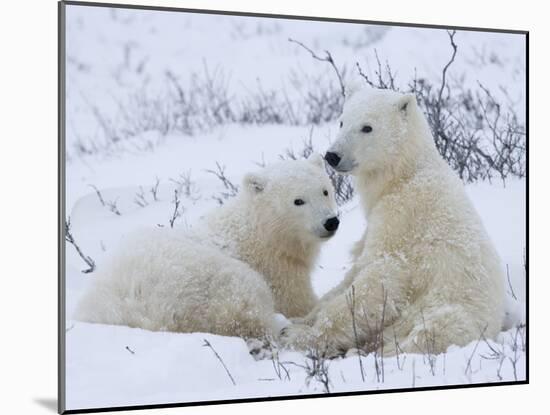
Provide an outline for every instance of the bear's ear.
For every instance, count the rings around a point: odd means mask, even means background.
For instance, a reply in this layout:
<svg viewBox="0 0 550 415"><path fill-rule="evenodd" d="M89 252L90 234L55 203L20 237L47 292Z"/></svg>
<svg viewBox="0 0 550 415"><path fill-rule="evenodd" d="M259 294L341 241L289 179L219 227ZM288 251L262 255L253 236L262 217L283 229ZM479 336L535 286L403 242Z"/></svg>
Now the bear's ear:
<svg viewBox="0 0 550 415"><path fill-rule="evenodd" d="M265 188L267 181L260 173L249 173L244 176L243 183L244 187L249 193L254 194L261 193Z"/></svg>
<svg viewBox="0 0 550 415"><path fill-rule="evenodd" d="M344 90L345 92L345 98L346 100L365 87L365 82L357 76L354 76L346 82Z"/></svg>
<svg viewBox="0 0 550 415"><path fill-rule="evenodd" d="M415 95L411 93L409 93L402 95L398 100L397 105L397 109L404 114L408 114L409 110L411 109L413 105L416 105L416 99Z"/></svg>
<svg viewBox="0 0 550 415"><path fill-rule="evenodd" d="M324 159L320 154L316 153L313 153L309 156L308 161L311 163L316 166L320 168L324 168L325 164Z"/></svg>

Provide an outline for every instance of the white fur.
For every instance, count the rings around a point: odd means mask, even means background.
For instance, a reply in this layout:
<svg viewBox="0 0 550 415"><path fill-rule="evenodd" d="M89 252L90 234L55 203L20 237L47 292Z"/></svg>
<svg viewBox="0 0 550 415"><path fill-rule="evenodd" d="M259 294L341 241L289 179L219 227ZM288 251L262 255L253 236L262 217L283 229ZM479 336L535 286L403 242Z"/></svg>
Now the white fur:
<svg viewBox="0 0 550 415"><path fill-rule="evenodd" d="M75 317L80 320L97 323L116 324L153 330L188 332L202 331L225 335L255 337L270 334L280 326L280 320L273 313L278 312L290 317L305 316L317 302L310 283L310 271L322 240L330 236L323 226L325 220L336 215L333 190L319 155L310 160L281 162L244 177L243 189L237 197L206 218L205 223L192 233L166 228L145 231L129 236L120 249L95 277L95 282L78 305ZM297 197L307 202L300 207L293 204Z"/></svg>
<svg viewBox="0 0 550 415"><path fill-rule="evenodd" d="M329 151L337 153L342 159L335 169L353 174L369 227L353 249L354 264L342 283L326 295L305 321L313 326L297 325L286 328L282 339L295 347L328 346L330 352L344 351L365 343L371 347L381 347L376 337L383 335L385 355L395 353L396 344L405 352L444 352L451 344L464 345L479 338L482 333L488 338L497 335L503 321L504 281L500 261L479 218L465 192L462 183L438 153L424 115L418 107L414 96L366 88L348 93L341 119L342 125L339 135ZM354 333L350 309L352 285L354 289L357 339ZM372 132L366 133L360 130L366 125L372 126Z"/></svg>

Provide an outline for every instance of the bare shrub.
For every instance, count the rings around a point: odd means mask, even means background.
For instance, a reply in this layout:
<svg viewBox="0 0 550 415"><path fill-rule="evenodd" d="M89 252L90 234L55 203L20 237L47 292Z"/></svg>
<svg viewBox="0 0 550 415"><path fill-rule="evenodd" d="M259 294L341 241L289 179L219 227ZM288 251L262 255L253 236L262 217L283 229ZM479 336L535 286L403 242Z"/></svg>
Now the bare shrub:
<svg viewBox="0 0 550 415"><path fill-rule="evenodd" d="M145 85L131 94L125 102L118 102L119 112L117 126L118 124L117 136L123 139L136 136L144 132L153 131L157 131L163 136L167 134L174 128L173 109L173 101L165 99L165 94L160 91L150 91Z"/></svg>
<svg viewBox="0 0 550 415"><path fill-rule="evenodd" d="M405 361L407 356L403 356L403 358L401 361L401 354L404 354L399 344L395 330L396 329L392 326L394 345L396 356L397 367L399 370L403 370Z"/></svg>
<svg viewBox="0 0 550 415"><path fill-rule="evenodd" d="M139 186L139 190L135 194L133 202L140 207L144 207L150 204L147 199L145 191L143 186ZM148 190L152 197L153 201L158 201L158 194L160 183L160 179L157 177L155 180L155 184L151 186Z"/></svg>
<svg viewBox="0 0 550 415"><path fill-rule="evenodd" d="M155 181L155 184L151 186L151 187L149 190L152 196L154 201L158 201L158 194L160 182L160 179L157 177Z"/></svg>
<svg viewBox="0 0 550 415"><path fill-rule="evenodd" d="M467 375L471 374L472 368L471 366L472 360L477 350L480 343L485 337L485 333L488 326L489 325L485 325L485 326L481 332L480 336L477 341L467 362L467 364L465 370L465 374ZM433 375L433 370L432 373Z"/></svg>
<svg viewBox="0 0 550 415"><path fill-rule="evenodd" d="M259 78L256 83L256 89L248 91L242 100L239 105L239 113L237 117L237 121L243 124L282 124L286 123L293 124L297 124L298 122L294 114L294 109L287 97L283 96L276 90L271 89L267 90L263 87Z"/></svg>
<svg viewBox="0 0 550 415"><path fill-rule="evenodd" d="M342 205L351 200L354 195L354 189L352 179L349 175L344 175L337 172L333 169L325 165L326 171L332 183L335 193L335 198L338 205ZM286 149L284 154L279 155L279 158L283 160L296 160L309 158L315 151L313 143L313 125L310 129L308 137L302 141L302 146L298 151L291 148Z"/></svg>
<svg viewBox="0 0 550 415"><path fill-rule="evenodd" d="M480 355L481 359L492 360L498 361L497 371L496 375L499 380L504 380L501 372L505 362L509 362L512 367L513 374L516 381L518 380L518 369L517 365L519 361L526 352L526 345L525 341L526 337L526 326L523 324L518 324L511 334L509 332L508 341L502 340L500 344L490 342L482 333L482 339L489 349L489 353L487 354Z"/></svg>
<svg viewBox="0 0 550 415"><path fill-rule="evenodd" d="M311 126L308 138L304 139L302 143L302 148L296 151L292 148L287 148L283 154L279 155L280 160L296 160L307 159L315 152L312 140L313 130Z"/></svg>
<svg viewBox="0 0 550 415"><path fill-rule="evenodd" d="M291 379L289 370L286 368L285 364L282 363L279 358L279 353L280 352L276 351L272 354L272 360L271 358L273 368L279 380L286 380L290 381Z"/></svg>
<svg viewBox="0 0 550 415"><path fill-rule="evenodd" d="M169 221L170 227L173 228L174 226L175 221L183 214L183 209L184 208L180 207L181 202L179 198L178 191L174 189L174 197L172 201L172 203L174 207L172 215Z"/></svg>
<svg viewBox="0 0 550 415"><path fill-rule="evenodd" d="M119 216L122 215L117 206L117 200L108 200L104 199L103 195L97 187L93 185L90 185L94 190L102 206L105 207L110 211L116 215Z"/></svg>
<svg viewBox="0 0 550 415"><path fill-rule="evenodd" d="M518 380L517 364L521 357L525 352L525 325L518 325L511 336L510 346L514 355L509 356L509 360L512 366L514 378L514 380Z"/></svg>
<svg viewBox="0 0 550 415"><path fill-rule="evenodd" d="M361 352L369 353L373 356L375 373L377 382L385 383L385 371L384 352L385 338L384 333L387 324L386 317L388 294L383 285L382 288L382 295L383 301L380 309L375 312L371 309L370 314L367 309L366 304L362 302L358 304L356 299L355 288L352 284L350 292L346 293L346 300L350 314L355 345L359 355L359 365L362 378L364 382L363 367L361 357ZM359 333L363 334L360 337Z"/></svg>
<svg viewBox="0 0 550 415"><path fill-rule="evenodd" d="M424 363L428 364L432 376L435 376L435 372L437 359L436 348L436 338L437 334L434 329L427 327L423 311L421 310L422 323L423 327L423 334L420 338L420 342L415 342L415 346L422 352L423 356Z"/></svg>
<svg viewBox="0 0 550 415"><path fill-rule="evenodd" d="M499 346L495 346L490 343L484 336L483 340L490 350L489 354L480 355L481 359L492 360L497 360L499 363L497 367L496 375L499 380L503 380L501 372L503 364L506 359L506 354L503 345Z"/></svg>
<svg viewBox="0 0 550 415"><path fill-rule="evenodd" d="M178 178L170 178L170 181L176 184L176 189L179 195L181 194L189 199L196 200L198 199L197 192L198 194L198 190L196 185L191 178L191 171L189 170L179 174Z"/></svg>
<svg viewBox="0 0 550 415"><path fill-rule="evenodd" d="M505 109L503 104L497 101L489 90L478 81L478 89L468 89L458 80L451 85L448 79L448 71L454 61L458 51L458 47L455 41L455 31L448 31L451 48L451 56L441 72L441 82L438 87L426 79L414 77L404 92L414 93L420 106L425 113L434 138L436 147L442 156L458 174L463 181L470 182L498 177L504 183L508 177L526 177L526 137L524 124L520 122L517 115L512 108ZM376 88L400 91L396 84L395 75L387 61L384 67L376 53L377 67L373 78L369 77L357 62L358 71L368 85Z"/></svg>
<svg viewBox="0 0 550 415"><path fill-rule="evenodd" d="M307 375L307 379L315 379L322 384L326 393L330 393L330 387L329 366L328 359L326 359L326 353L319 352L319 349L312 349L307 352L306 357L305 368Z"/></svg>
<svg viewBox="0 0 550 415"><path fill-rule="evenodd" d="M206 170L206 172L210 173L216 176L222 183L225 190L218 195L212 197L222 206L226 200L235 196L238 194L239 187L232 182L226 175L225 170L225 166L221 165L220 163L216 162L216 170Z"/></svg>
<svg viewBox="0 0 550 415"><path fill-rule="evenodd" d="M384 383L385 379L384 356L384 344L385 340L384 335L384 331L386 327L386 314L388 295L383 285L382 290L383 302L380 311L375 314L369 313L365 304L361 304L362 309L361 318L358 322L361 324L361 331L366 334L366 341L363 348L373 354L375 371L377 382L381 382Z"/></svg>
<svg viewBox="0 0 550 415"><path fill-rule="evenodd" d="M351 177L350 176L341 174L336 172L332 169L326 168L335 190L335 195L338 205L342 205L349 201L353 198L354 194L354 189Z"/></svg>
<svg viewBox="0 0 550 415"><path fill-rule="evenodd" d="M311 380L315 380L320 383L321 383L324 389L325 393L330 393L330 387L331 385L329 373L329 359L325 356L327 355L326 350L323 351L318 348L312 348L307 351L305 355L305 360L304 364L300 364L290 361L285 362L283 363L293 365L303 369L306 374L306 385L309 386Z"/></svg>
<svg viewBox="0 0 550 415"><path fill-rule="evenodd" d="M203 69L200 73L195 72L191 73L188 85L183 85L179 77L171 71L166 71L165 75L167 80L168 94L169 101L173 103L173 111L171 115L174 130L186 134L192 135L198 132L208 131L216 126L236 121L236 116L232 107L232 99L229 93L229 85L230 79L218 65L212 72L205 61L203 61Z"/></svg>
<svg viewBox="0 0 550 415"><path fill-rule="evenodd" d="M350 293L346 295L346 301L349 308L352 319L352 325L354 337L355 345L358 353L357 354L358 358L361 377L363 382L365 381L365 377L363 364L360 351L361 347L357 330L356 309L355 287L352 284Z"/></svg>
<svg viewBox="0 0 550 415"><path fill-rule="evenodd" d="M343 102L342 87L335 86L332 79L326 74L314 76L306 72L290 71L289 82L293 92L291 97L285 87L276 89L263 87L260 78L252 88L246 88L244 93L237 97L230 92L231 77L219 66L211 70L205 61L202 70L192 72L185 78L170 70L166 70L164 88L152 89L148 84L148 80L145 76L141 84L124 99L115 99L118 110L115 114L107 114L96 105L86 99L90 111L95 119L104 142L99 146L97 138L80 137L77 132L72 132L76 137L74 149L78 155L88 155L103 152L112 152L125 150L129 144L130 149L141 149L135 143L145 140L142 146L145 150L153 148L155 143L144 138L144 133L158 132L161 137L173 132L188 135L194 135L207 132L218 126L233 123L261 125L268 124L302 125L315 124L332 121L339 116ZM344 76L345 70L338 73L338 79Z"/></svg>
<svg viewBox="0 0 550 415"><path fill-rule="evenodd" d="M76 138L74 149L79 156L125 149L124 143L143 140L143 132L156 131L162 136L173 132L190 135L207 132L218 126L232 123L253 124L317 125L335 120L340 116L345 96L344 81L347 70L346 65L338 65L330 51L319 53L296 39L288 39L321 64L326 64L330 70L320 75L294 69L288 75L292 95L286 87L276 89L264 87L260 79L242 95L236 96L231 93L231 78L219 65L212 70L205 61L201 70L193 72L186 79L170 70L165 71L165 88L151 91L144 76L142 85L126 99L118 103L119 112L108 117L97 105L86 100L99 128L103 141L90 137L82 137L73 132ZM459 50L454 31L448 31L451 50L449 59L441 70L441 80L438 84L415 74L401 91L414 93L421 108L425 114L434 137L435 145L442 156L465 182L498 179L504 183L508 177L526 177L526 132L525 125L513 108L499 101L489 89L480 83L475 87L466 87L460 79L451 81L448 76ZM399 90L396 73L387 61L383 63L375 49L376 64L373 75L366 73L357 62L356 68L367 84L375 88ZM337 193L341 202L348 199L351 188L345 178L334 176L333 181L338 188L342 187L346 191ZM155 144L149 138L138 149L151 149Z"/></svg>
<svg viewBox="0 0 550 415"><path fill-rule="evenodd" d="M138 205L140 207L144 207L148 205L149 203L146 198L144 190L142 186L141 187L140 185L138 193L137 191L134 198L134 203Z"/></svg>
<svg viewBox="0 0 550 415"><path fill-rule="evenodd" d="M460 82L456 82L451 86L448 81L448 71L455 60L458 49L455 39L455 31L448 32L452 52L449 60L442 69L440 86L436 86L426 79L414 77L406 90L400 92L413 92L426 116L434 137L436 146L443 157L465 182L470 182L498 177L504 183L507 177L526 177L526 137L524 124L520 122L516 113L510 108L504 110L503 105L496 100L489 90L479 82L476 90L468 89ZM375 49L376 65L373 78L364 72L358 62L356 66L359 74L370 87L399 91L396 80L396 75L387 60L383 65ZM342 83L342 76L330 53L325 51L326 57L319 56L308 47L297 41L290 39L308 51L315 60L328 62L334 69L341 88L341 95L345 97L345 89ZM341 113L341 104L333 113L331 117L336 118Z"/></svg>

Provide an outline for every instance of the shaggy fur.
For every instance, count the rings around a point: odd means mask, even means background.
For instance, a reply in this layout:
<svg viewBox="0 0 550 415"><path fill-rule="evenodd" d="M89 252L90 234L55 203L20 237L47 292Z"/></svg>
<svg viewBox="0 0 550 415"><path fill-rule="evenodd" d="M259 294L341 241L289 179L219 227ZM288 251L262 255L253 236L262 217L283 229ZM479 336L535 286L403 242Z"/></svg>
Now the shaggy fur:
<svg viewBox="0 0 550 415"><path fill-rule="evenodd" d="M205 332L246 337L258 337L272 333L278 327L273 313L278 312L290 317L305 316L317 302L310 283L310 272L317 255L321 241L331 235L323 226L325 220L336 215L333 191L320 156L314 156L311 160L282 162L245 176L242 190L237 197L206 218L205 223L192 233L163 228L147 231L129 236L120 249L95 278L95 282L79 304L75 317L80 320L89 322L125 325L152 330L187 332ZM293 204L296 198L302 198L306 204L299 206Z"/></svg>
<svg viewBox="0 0 550 415"><path fill-rule="evenodd" d="M487 337L493 337L499 332L503 319L504 279L499 259L479 218L465 192L462 183L438 153L425 118L412 95L403 95L388 90L357 89L349 91L342 115L340 134L329 151L338 154L341 159L335 170L353 174L369 227L353 249L353 266L342 283L326 295L306 320L307 325L291 325L283 331L282 340L293 347L328 347L328 352L334 354L362 345L371 350L383 346L385 354L394 354L397 344L402 352L443 353L451 344L464 345L479 338L482 333ZM355 299L355 336L351 314L352 285ZM366 124L372 128L371 132L361 131Z"/></svg>

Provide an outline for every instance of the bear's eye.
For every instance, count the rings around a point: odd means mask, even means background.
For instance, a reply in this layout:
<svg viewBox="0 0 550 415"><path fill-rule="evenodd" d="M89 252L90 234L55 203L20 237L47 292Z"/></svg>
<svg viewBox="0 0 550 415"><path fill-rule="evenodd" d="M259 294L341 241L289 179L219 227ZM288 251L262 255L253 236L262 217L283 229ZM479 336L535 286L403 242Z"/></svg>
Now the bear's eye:
<svg viewBox="0 0 550 415"><path fill-rule="evenodd" d="M343 121L340 121L339 126L341 129L343 126Z"/></svg>
<svg viewBox="0 0 550 415"><path fill-rule="evenodd" d="M364 125L361 130L364 133L370 133L372 131L372 127L369 125Z"/></svg>
<svg viewBox="0 0 550 415"><path fill-rule="evenodd" d="M323 190L323 192L324 196L328 196L328 191L327 190Z"/></svg>
<svg viewBox="0 0 550 415"><path fill-rule="evenodd" d="M294 202L295 205L298 206L303 205L305 204L304 200L300 199L295 199Z"/></svg>

